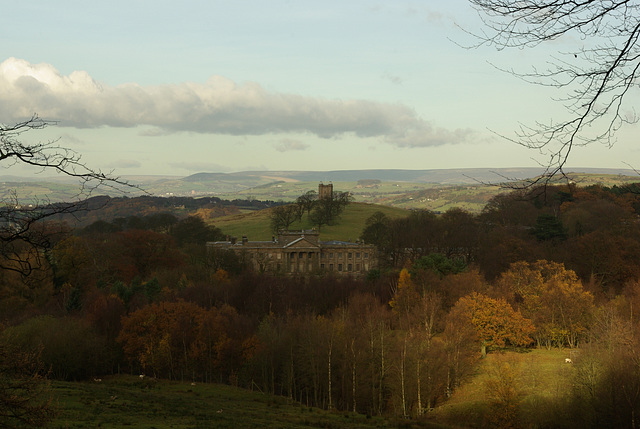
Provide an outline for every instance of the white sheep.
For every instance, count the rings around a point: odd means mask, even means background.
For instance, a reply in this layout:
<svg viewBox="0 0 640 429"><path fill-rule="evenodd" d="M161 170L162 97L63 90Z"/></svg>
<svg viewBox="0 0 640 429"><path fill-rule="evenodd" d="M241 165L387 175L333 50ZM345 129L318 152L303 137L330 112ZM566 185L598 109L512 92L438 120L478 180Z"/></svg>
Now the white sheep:
<svg viewBox="0 0 640 429"><path fill-rule="evenodd" d="M569 358L565 358L565 363L567 363L571 364L572 362L573 361Z"/></svg>

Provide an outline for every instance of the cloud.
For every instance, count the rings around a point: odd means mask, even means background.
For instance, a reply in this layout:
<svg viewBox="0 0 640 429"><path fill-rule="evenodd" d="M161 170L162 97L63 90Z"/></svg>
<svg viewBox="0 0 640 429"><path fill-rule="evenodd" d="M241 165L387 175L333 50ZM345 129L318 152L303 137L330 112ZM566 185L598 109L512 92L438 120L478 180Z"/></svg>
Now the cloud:
<svg viewBox="0 0 640 429"><path fill-rule="evenodd" d="M414 110L404 105L361 100L342 100L317 98L292 94L268 92L257 83L238 84L221 76L213 76L204 83L185 83L144 87L137 84L126 84L113 87L96 81L85 71L74 71L66 77L50 64L32 64L22 59L10 58L0 64L0 114L4 121L20 121L35 113L49 120L57 120L61 126L81 128L150 126L152 130L146 131L147 135L160 135L182 131L214 134L239 135L260 135L286 133L309 133L325 138L337 137L348 134L364 137L378 137L391 144L404 147L419 147L461 142L467 132L439 130L418 116Z"/></svg>
<svg viewBox="0 0 640 429"><path fill-rule="evenodd" d="M142 165L139 161L130 159L119 159L117 160L112 162L106 165L110 168L115 168L119 169L121 168L125 169L130 168L138 168L142 166Z"/></svg>
<svg viewBox="0 0 640 429"><path fill-rule="evenodd" d="M404 80L399 76L395 75L393 75L387 72L383 76L382 75L383 79L387 80L392 83L398 85L402 84Z"/></svg>
<svg viewBox="0 0 640 429"><path fill-rule="evenodd" d="M298 140L287 139L283 139L273 146L280 152L299 151L303 151L309 148L311 145L305 144Z"/></svg>
<svg viewBox="0 0 640 429"><path fill-rule="evenodd" d="M186 170L192 173L195 172L223 172L225 173L233 171L233 169L229 167L218 164L206 162L199 162L196 161L192 162L184 162L170 163L169 166L173 168Z"/></svg>

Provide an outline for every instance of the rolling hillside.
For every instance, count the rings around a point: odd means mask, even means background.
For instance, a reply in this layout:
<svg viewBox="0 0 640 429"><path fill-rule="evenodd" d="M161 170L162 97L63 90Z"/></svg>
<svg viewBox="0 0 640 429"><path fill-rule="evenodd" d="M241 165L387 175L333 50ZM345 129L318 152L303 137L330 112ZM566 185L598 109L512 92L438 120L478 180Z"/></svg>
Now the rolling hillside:
<svg viewBox="0 0 640 429"><path fill-rule="evenodd" d="M391 218L403 217L408 215L408 211L404 209L364 203L351 203L344 211L336 225L323 227L320 231L320 240L334 240L354 241L359 238L360 234L364 227L367 219L375 212L380 211ZM215 218L212 222L215 226L221 229L224 234L237 237L247 236L249 240L256 241L270 240L272 235L269 216L271 209L247 212L240 214ZM305 214L301 222L295 223L289 228L293 230L306 229L311 229L315 226L310 223Z"/></svg>
<svg viewBox="0 0 640 429"><path fill-rule="evenodd" d="M212 196L231 201L235 199L291 202L306 191L317 190L318 182L333 183L335 191L350 192L356 202L371 203L409 209L426 209L441 213L452 207L460 207L475 213L480 212L490 198L509 189L508 180L530 178L539 173L538 169L515 169L453 169L431 170L359 170L316 172L284 171L263 171L228 173L200 173L185 177L157 176L132 176L123 178L140 187L140 191L129 190L128 197L141 195L143 189L149 195L165 197L191 197L196 198ZM69 178L62 177L46 178L21 178L10 176L0 176L0 195L8 202L13 203L13 194L17 195L21 203L39 204L43 202L57 202L74 200L80 188ZM638 181L637 175L633 170L593 169L584 168L568 174L573 181L582 185L599 184L609 186ZM102 189L105 194L112 196L123 195Z"/></svg>

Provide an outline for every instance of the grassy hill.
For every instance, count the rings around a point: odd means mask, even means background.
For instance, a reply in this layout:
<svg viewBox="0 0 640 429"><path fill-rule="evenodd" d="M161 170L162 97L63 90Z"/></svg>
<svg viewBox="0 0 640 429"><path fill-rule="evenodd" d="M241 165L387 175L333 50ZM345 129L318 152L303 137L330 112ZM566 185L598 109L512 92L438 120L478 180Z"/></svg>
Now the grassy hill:
<svg viewBox="0 0 640 429"><path fill-rule="evenodd" d="M431 417L440 422L447 423L456 423L464 421L466 425L473 427L487 427L486 414L488 410L488 397L487 380L500 380L502 389L508 386L509 380L513 382L511 387L521 400L519 414L523 420L532 423L530 427L549 427L542 424L545 420L562 418L548 414L548 404L560 401L567 397L573 372L577 368L573 365L565 363L565 358L573 356L576 352L566 349L532 349L521 353L512 351L501 353L496 352L488 354L486 358L480 361L472 378L455 391L451 398L443 405L435 409ZM541 426L536 426L533 422L537 422Z"/></svg>
<svg viewBox="0 0 640 429"><path fill-rule="evenodd" d="M306 407L282 397L273 396L223 385L181 382L141 380L138 376L105 377L101 382L52 382L53 394L60 413L56 420L48 427L55 428L210 428L298 428L302 427L349 428L366 428L389 427L389 421L380 417L368 417L353 413L332 413L315 408Z"/></svg>
<svg viewBox="0 0 640 429"><path fill-rule="evenodd" d="M421 427L426 428L487 427L486 416L488 409L487 380L500 378L508 370L513 376L513 387L521 399L520 414L525 421L542 423L563 417L546 415L545 405L566 396L574 366L563 361L573 353L569 350L534 350L522 352L491 353L477 365L475 375L453 393L452 397L423 418L410 421L360 415L348 412L329 412L301 405L286 398L259 393L224 385L141 379L136 376L109 376L98 382L52 382L52 392L60 414L50 427L55 428L87 428L91 427L112 428L128 427L143 428L253 428L257 427L274 428L324 427L337 428Z"/></svg>
<svg viewBox="0 0 640 429"><path fill-rule="evenodd" d="M394 207L363 203L350 203L342 214L336 225L330 226L323 226L320 232L320 240L326 240L333 239L337 240L354 241L358 239L365 226L366 221L373 213L380 211L392 218L404 217L410 214L408 210ZM241 214L215 218L212 222L215 226L221 229L224 234L241 238L244 234L252 241L270 240L273 235L270 224L270 215L271 209L247 212ZM305 229L311 229L315 226L308 219L306 213L300 222L295 223L289 228L294 230Z"/></svg>

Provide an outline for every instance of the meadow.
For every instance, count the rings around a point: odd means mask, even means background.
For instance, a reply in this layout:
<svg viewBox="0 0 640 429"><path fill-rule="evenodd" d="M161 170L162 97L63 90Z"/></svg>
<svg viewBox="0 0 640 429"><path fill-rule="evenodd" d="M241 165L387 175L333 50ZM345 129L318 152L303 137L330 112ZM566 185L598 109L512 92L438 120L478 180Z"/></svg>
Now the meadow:
<svg viewBox="0 0 640 429"><path fill-rule="evenodd" d="M125 427L148 428L300 428L305 427L328 428L385 428L389 427L444 428L457 428L462 421L474 428L485 426L488 406L487 382L492 379L507 365L515 374L513 388L517 392L520 412L526 422L538 411L539 404L557 399L568 392L568 383L575 366L565 363L566 357L575 355L575 351L567 349L529 349L520 351L504 351L491 353L479 362L473 375L455 391L450 399L421 418L406 419L369 416L348 412L333 412L306 406L284 397L265 394L225 385L158 380L127 375L105 377L99 381L75 382L52 381L52 393L58 405L59 417L51 424L51 428L116 428Z"/></svg>
<svg viewBox="0 0 640 429"><path fill-rule="evenodd" d="M387 419L346 412L330 412L296 403L285 398L242 389L226 385L167 381L121 375L104 378L100 381L76 382L52 381L52 390L57 402L59 415L49 427L56 428L119 428L123 427L150 428L293 428L305 427L328 428L377 428L388 427L392 424Z"/></svg>

